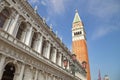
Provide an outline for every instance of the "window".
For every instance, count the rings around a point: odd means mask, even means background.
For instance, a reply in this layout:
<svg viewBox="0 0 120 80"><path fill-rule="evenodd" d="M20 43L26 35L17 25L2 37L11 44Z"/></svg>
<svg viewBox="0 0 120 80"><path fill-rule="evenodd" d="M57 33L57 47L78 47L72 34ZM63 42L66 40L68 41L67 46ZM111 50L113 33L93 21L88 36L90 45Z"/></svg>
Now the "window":
<svg viewBox="0 0 120 80"><path fill-rule="evenodd" d="M82 66L85 70L87 66L87 62L85 61L82 62Z"/></svg>
<svg viewBox="0 0 120 80"><path fill-rule="evenodd" d="M54 48L52 47L50 51L50 58L48 58L52 61L53 56L54 52Z"/></svg>
<svg viewBox="0 0 120 80"><path fill-rule="evenodd" d="M1 13L0 14L0 28L2 28L6 20L9 16L9 11L7 9L3 9Z"/></svg>
<svg viewBox="0 0 120 80"><path fill-rule="evenodd" d="M19 27L16 37L17 39L21 40L23 32L24 32L25 27L25 23L22 22Z"/></svg>
<svg viewBox="0 0 120 80"><path fill-rule="evenodd" d="M79 32L75 32L74 35L81 35L82 33L80 30Z"/></svg>
<svg viewBox="0 0 120 80"><path fill-rule="evenodd" d="M82 34L81 30L79 33L80 34Z"/></svg>
<svg viewBox="0 0 120 80"><path fill-rule="evenodd" d="M32 38L31 47L32 48L34 48L36 39L37 39L37 33L35 31Z"/></svg>
<svg viewBox="0 0 120 80"><path fill-rule="evenodd" d="M16 3L15 0L11 0L15 3Z"/></svg>
<svg viewBox="0 0 120 80"><path fill-rule="evenodd" d="M59 57L60 59L59 53L57 53L56 58L56 63L59 64Z"/></svg>
<svg viewBox="0 0 120 80"><path fill-rule="evenodd" d="M44 38L43 41L44 39L42 47L42 51L41 55L45 56L46 51L47 49L46 50L47 46L47 42Z"/></svg>

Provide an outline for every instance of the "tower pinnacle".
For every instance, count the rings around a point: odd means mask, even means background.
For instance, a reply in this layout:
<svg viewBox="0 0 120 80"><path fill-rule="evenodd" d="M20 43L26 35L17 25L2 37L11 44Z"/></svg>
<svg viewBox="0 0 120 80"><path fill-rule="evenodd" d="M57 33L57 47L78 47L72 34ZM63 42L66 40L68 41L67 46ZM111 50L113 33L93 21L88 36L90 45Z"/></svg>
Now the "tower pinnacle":
<svg viewBox="0 0 120 80"><path fill-rule="evenodd" d="M74 18L73 23L80 22L81 20L81 19L78 13L78 10L76 9Z"/></svg>
<svg viewBox="0 0 120 80"><path fill-rule="evenodd" d="M101 80L101 74L99 69L98 80Z"/></svg>

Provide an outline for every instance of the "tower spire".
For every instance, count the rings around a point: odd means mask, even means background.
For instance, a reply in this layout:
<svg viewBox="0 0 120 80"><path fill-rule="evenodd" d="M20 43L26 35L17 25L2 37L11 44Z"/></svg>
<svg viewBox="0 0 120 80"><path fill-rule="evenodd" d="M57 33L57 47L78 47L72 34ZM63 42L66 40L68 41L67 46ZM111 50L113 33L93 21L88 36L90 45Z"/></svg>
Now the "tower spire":
<svg viewBox="0 0 120 80"><path fill-rule="evenodd" d="M74 18L73 23L80 22L81 20L81 19L78 13L78 12L77 8L75 11L75 15Z"/></svg>
<svg viewBox="0 0 120 80"><path fill-rule="evenodd" d="M100 69L98 75L98 80L101 80L101 76Z"/></svg>

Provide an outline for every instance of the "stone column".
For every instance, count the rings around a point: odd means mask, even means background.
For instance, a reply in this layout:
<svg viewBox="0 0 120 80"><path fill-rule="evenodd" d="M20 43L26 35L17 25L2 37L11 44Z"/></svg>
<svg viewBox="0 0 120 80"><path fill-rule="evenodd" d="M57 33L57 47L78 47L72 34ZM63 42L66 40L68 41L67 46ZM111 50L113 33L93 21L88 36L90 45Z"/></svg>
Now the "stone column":
<svg viewBox="0 0 120 80"><path fill-rule="evenodd" d="M3 27L5 31L8 31L9 29L9 27L12 21L12 18L11 17L7 19L7 23L6 21L4 25L6 26Z"/></svg>
<svg viewBox="0 0 120 80"><path fill-rule="evenodd" d="M7 31L11 34L13 34L14 31L18 20L19 18L19 14L16 14L16 15L15 19L13 23L10 27L9 31Z"/></svg>
<svg viewBox="0 0 120 80"><path fill-rule="evenodd" d="M0 62L0 80L1 80L3 73L5 60L6 58L6 56L2 55Z"/></svg>
<svg viewBox="0 0 120 80"><path fill-rule="evenodd" d="M38 70L36 69L34 80L39 80L37 79L38 77Z"/></svg>
<svg viewBox="0 0 120 80"><path fill-rule="evenodd" d="M51 44L48 42L47 46L48 45L47 53L46 54L46 58L48 58L49 59L51 47Z"/></svg>
<svg viewBox="0 0 120 80"><path fill-rule="evenodd" d="M46 73L46 80L49 80L49 74Z"/></svg>
<svg viewBox="0 0 120 80"><path fill-rule="evenodd" d="M51 73L49 76L49 80L53 80L52 77Z"/></svg>
<svg viewBox="0 0 120 80"><path fill-rule="evenodd" d="M23 80L23 78L25 66L26 65L22 64L21 68L18 79L16 80Z"/></svg>
<svg viewBox="0 0 120 80"><path fill-rule="evenodd" d="M43 38L43 36L41 35L38 40L38 44L37 53L38 51L41 55L42 50Z"/></svg>
<svg viewBox="0 0 120 80"><path fill-rule="evenodd" d="M39 80L47 80L46 72L42 71L41 74L41 78L43 78Z"/></svg>
<svg viewBox="0 0 120 80"><path fill-rule="evenodd" d="M56 80L55 76L53 76L53 80Z"/></svg>
<svg viewBox="0 0 120 80"><path fill-rule="evenodd" d="M31 46L33 35L34 37L34 32L32 27L32 31L30 36L29 43L28 45ZM33 46L34 48L34 43Z"/></svg>
<svg viewBox="0 0 120 80"><path fill-rule="evenodd" d="M70 67L69 64L69 60L68 59L68 64L67 68L69 71Z"/></svg>
<svg viewBox="0 0 120 80"><path fill-rule="evenodd" d="M25 43L27 32L27 30L24 30L22 33L22 34L21 38L22 36L21 41Z"/></svg>
<svg viewBox="0 0 120 80"><path fill-rule="evenodd" d="M56 63L56 59L57 49L53 49L55 50L53 56L53 62Z"/></svg>
<svg viewBox="0 0 120 80"><path fill-rule="evenodd" d="M25 43L26 45L30 45L32 37L32 31L33 27L30 27L27 32L26 37ZM28 26L27 25L27 27L28 27Z"/></svg>

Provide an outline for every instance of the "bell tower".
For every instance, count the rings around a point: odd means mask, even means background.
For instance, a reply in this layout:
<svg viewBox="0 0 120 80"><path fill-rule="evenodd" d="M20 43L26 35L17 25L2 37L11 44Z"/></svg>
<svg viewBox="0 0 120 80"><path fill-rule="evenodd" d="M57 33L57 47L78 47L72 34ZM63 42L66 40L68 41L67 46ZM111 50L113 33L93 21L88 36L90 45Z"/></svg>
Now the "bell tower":
<svg viewBox="0 0 120 80"><path fill-rule="evenodd" d="M77 10L76 11L73 22L72 27L72 50L75 55L76 53L77 60L81 63L83 68L87 71L87 80L91 80L90 71L89 61L88 56L87 46L86 39L86 33L84 28L84 24L83 24L82 20L81 20Z"/></svg>

